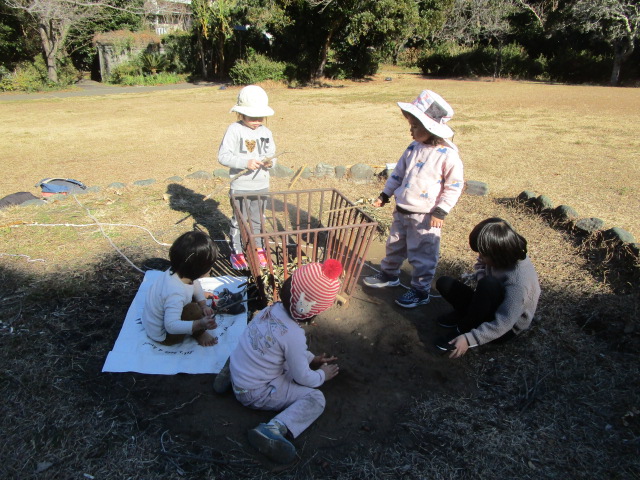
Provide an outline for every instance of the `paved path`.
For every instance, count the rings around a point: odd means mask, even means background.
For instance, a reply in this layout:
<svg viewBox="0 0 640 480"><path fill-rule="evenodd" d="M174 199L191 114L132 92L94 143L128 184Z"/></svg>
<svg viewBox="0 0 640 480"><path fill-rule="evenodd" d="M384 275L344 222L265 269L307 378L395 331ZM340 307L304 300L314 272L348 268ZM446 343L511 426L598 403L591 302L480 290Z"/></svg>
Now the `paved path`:
<svg viewBox="0 0 640 480"><path fill-rule="evenodd" d="M151 86L141 86L123 87L105 84L90 80L82 80L76 84L74 89L65 91L46 92L27 94L0 93L0 102L22 101L27 100L58 98L64 98L114 94L148 92L166 90L182 90L208 87L225 88L224 84L209 82L184 83L171 85Z"/></svg>

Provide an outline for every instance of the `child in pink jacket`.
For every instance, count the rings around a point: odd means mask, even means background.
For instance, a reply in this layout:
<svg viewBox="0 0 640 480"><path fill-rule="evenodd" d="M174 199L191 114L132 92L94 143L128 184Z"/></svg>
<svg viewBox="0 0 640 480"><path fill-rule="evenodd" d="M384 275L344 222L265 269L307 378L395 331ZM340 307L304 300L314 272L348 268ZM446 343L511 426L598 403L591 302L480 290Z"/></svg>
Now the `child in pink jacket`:
<svg viewBox="0 0 640 480"><path fill-rule="evenodd" d="M439 258L440 239L445 217L457 202L464 186L463 167L457 148L449 139L454 133L446 124L453 115L453 110L443 98L429 90L425 90L411 103L397 102L409 124L413 141L401 156L378 199L373 203L373 207L380 207L388 203L391 196L395 196L395 209L386 248L386 255L380 266L382 272L364 279L364 284L375 289L400 285L399 275L402 264L406 258L413 267L411 289L395 300L403 308L412 308L429 303L431 285Z"/></svg>
<svg viewBox="0 0 640 480"><path fill-rule="evenodd" d="M342 265L336 260L329 259L323 263L309 263L298 268L285 282L280 293L281 301L264 309L249 323L230 359L230 370L233 390L236 397L243 405L256 409L280 411L270 422L261 424L248 432L249 442L263 454L280 463L289 463L295 458L296 448L285 436L297 437L323 413L325 405L325 397L317 388L338 374L337 358L324 354L316 356L308 350L305 333L301 325L332 306L340 289L339 277L342 272Z"/></svg>

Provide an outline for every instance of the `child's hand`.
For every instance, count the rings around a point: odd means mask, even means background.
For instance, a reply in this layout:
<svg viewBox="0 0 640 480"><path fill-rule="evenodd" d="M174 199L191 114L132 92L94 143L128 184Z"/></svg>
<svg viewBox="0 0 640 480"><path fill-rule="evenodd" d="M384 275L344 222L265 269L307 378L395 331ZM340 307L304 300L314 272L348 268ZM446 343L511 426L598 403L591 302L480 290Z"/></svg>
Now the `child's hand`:
<svg viewBox="0 0 640 480"><path fill-rule="evenodd" d="M210 307L205 305L202 308L203 315L206 317L212 316L215 314L214 310Z"/></svg>
<svg viewBox="0 0 640 480"><path fill-rule="evenodd" d="M250 170L256 170L262 167L264 163L256 159L252 159L248 161L247 168Z"/></svg>
<svg viewBox="0 0 640 480"><path fill-rule="evenodd" d="M314 357L312 361L310 363L310 368L314 370L316 370L322 366L324 364L325 364L337 361L337 357L331 356L332 357L327 357L325 353L322 354Z"/></svg>
<svg viewBox="0 0 640 480"><path fill-rule="evenodd" d="M455 349L451 353L448 358L458 358L462 356L468 351L469 345L465 336L466 335L460 335L455 338L448 343L454 345Z"/></svg>
<svg viewBox="0 0 640 480"><path fill-rule="evenodd" d="M325 374L325 381L327 381L333 378L339 373L339 369L338 365L334 364L322 364L319 369L323 371Z"/></svg>
<svg viewBox="0 0 640 480"><path fill-rule="evenodd" d="M200 320L201 327L207 330L211 330L217 328L217 323L215 320L215 316L213 315L209 315L204 317Z"/></svg>
<svg viewBox="0 0 640 480"><path fill-rule="evenodd" d="M430 226L436 228L442 228L442 227L444 224L444 220L436 218L437 217L431 216Z"/></svg>

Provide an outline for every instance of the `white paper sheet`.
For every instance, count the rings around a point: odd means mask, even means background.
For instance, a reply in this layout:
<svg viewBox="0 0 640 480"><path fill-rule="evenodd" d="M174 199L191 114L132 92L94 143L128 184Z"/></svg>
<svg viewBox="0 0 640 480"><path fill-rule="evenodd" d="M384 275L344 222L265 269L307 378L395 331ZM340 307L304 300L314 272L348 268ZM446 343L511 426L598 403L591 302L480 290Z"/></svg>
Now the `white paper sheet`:
<svg viewBox="0 0 640 480"><path fill-rule="evenodd" d="M160 344L148 338L141 322L141 313L144 306L146 291L154 280L162 272L153 270L146 272L143 280L126 316L121 330L112 350L108 353L102 372L133 372L170 375L180 373L218 373L235 347L247 323L247 312L236 315L216 315L218 327L208 333L218 337L218 344L212 347L199 346L192 336L187 336L181 344L170 346ZM225 288L235 293L241 290L240 285L246 281L245 277L224 276L205 278L200 280L204 290L211 292Z"/></svg>

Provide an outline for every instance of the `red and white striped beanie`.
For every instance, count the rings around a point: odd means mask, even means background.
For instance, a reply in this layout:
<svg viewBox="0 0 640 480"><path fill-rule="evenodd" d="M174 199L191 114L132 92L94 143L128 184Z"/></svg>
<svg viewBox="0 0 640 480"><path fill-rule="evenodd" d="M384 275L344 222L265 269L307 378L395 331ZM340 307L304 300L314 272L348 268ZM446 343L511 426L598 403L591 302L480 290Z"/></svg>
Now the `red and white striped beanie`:
<svg viewBox="0 0 640 480"><path fill-rule="evenodd" d="M296 320L304 320L314 316L326 310L332 306L341 286L338 278L342 274L343 268L339 260L329 259L322 263L310 263L302 266L295 270L292 276L291 289L290 314Z"/></svg>

